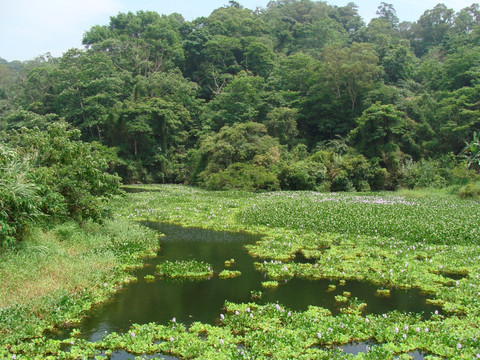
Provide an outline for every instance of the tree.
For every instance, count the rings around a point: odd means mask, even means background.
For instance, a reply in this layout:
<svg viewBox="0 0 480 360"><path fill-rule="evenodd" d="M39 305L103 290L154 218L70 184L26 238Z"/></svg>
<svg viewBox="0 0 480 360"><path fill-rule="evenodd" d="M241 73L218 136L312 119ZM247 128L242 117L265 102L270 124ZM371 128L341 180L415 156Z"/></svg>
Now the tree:
<svg viewBox="0 0 480 360"><path fill-rule="evenodd" d="M297 124L296 119L298 111L296 109L292 109L284 107L280 107L272 110L268 113L267 118L265 124L267 127L269 135L273 136L279 140L281 144L287 144L292 145L295 141L296 136L298 135Z"/></svg>
<svg viewBox="0 0 480 360"><path fill-rule="evenodd" d="M425 11L418 21L412 27L412 44L415 52L418 57L425 55L431 48L441 43L453 23L454 17L454 11L448 8L443 4L438 4L433 9Z"/></svg>
<svg viewBox="0 0 480 360"><path fill-rule="evenodd" d="M207 105L210 112L210 121L214 129L219 129L225 125L231 126L236 123L245 123L251 121L260 121L260 114L263 103L263 96L264 78L249 75L245 72L240 72L225 88L222 93L218 95Z"/></svg>
<svg viewBox="0 0 480 360"><path fill-rule="evenodd" d="M54 74L57 84L55 101L56 113L63 117L69 122L84 131L84 136L89 139L101 140L107 124L111 111L122 99L122 88L125 84L123 74L116 71L111 59L105 54L98 52L86 52L76 49L72 49L65 53L60 60L59 65Z"/></svg>
<svg viewBox="0 0 480 360"><path fill-rule="evenodd" d="M376 14L382 19L383 19L389 23L392 27L393 28L397 28L399 23L399 19L397 15L396 11L393 5L388 3L382 2L381 2L380 6L378 6Z"/></svg>
<svg viewBox="0 0 480 360"><path fill-rule="evenodd" d="M335 97L339 98L345 97L349 99L351 110L354 111L362 94L373 87L374 83L378 78L381 73L381 69L378 63L378 58L374 53L371 45L365 44L353 43L351 47L342 48L336 44L326 48L323 52L322 70L323 78Z"/></svg>
<svg viewBox="0 0 480 360"><path fill-rule="evenodd" d="M391 145L398 147L401 138L404 133L406 123L402 112L398 111L393 105L384 105L376 103L365 110L362 115L357 120L357 127L348 135L360 152L369 158L382 158L384 153L390 149Z"/></svg>
<svg viewBox="0 0 480 360"><path fill-rule="evenodd" d="M210 175L226 169L231 165L235 163L254 163L261 166L271 167L280 161L280 153L279 144L277 140L267 135L267 128L262 124L252 122L248 122L243 124L235 124L232 126L225 126L218 133L204 139L201 143L199 150L200 158L197 164L196 176L206 181Z"/></svg>

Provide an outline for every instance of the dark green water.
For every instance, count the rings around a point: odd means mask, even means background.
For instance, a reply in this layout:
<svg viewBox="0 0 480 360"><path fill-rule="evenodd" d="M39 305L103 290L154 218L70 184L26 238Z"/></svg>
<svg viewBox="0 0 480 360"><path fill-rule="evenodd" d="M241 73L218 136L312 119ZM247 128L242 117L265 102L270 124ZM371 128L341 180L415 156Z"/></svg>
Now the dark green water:
<svg viewBox="0 0 480 360"><path fill-rule="evenodd" d="M263 296L259 303L278 302L285 306L294 310L306 310L310 304L330 309L334 313L338 312L339 306L334 297L344 291L350 291L352 295L367 303L366 313L384 313L394 310L406 312L422 312L429 314L437 308L427 304L418 290L392 290L389 298L374 296L378 287L367 282L351 281L331 292L326 292L330 284L338 285L338 281L320 280L312 281L295 278L281 283L278 288L270 290L261 288L261 282L265 280L263 274L255 270L253 264L255 260L249 256L243 246L260 240L259 237L244 233L222 232L211 231L197 228L184 228L174 225L158 223L146 223L146 225L157 230L166 235L160 239L161 247L158 258L150 260L148 266L136 272L139 281L131 284L122 292L115 295L112 301L97 307L80 327L83 336L93 341L97 340L106 333L127 331L132 323L166 323L174 317L179 322L187 324L197 321L212 324L217 323L225 301L239 302L251 302L251 290L262 290ZM194 259L212 264L215 271L219 272L226 268L223 262L232 258L236 261L229 269L241 271L242 275L236 278L223 280L215 276L208 280L194 281L174 281L156 277L155 282L144 281L144 275L153 275L157 264L166 260L177 260ZM127 358L119 354L114 358L118 360ZM354 344L346 351L356 351Z"/></svg>

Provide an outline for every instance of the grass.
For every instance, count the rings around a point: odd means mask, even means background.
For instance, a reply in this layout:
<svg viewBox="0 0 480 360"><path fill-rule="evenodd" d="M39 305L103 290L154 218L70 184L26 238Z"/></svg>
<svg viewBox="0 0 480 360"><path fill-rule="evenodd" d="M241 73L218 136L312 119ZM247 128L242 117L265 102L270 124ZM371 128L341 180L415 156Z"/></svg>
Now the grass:
<svg viewBox="0 0 480 360"><path fill-rule="evenodd" d="M73 222L56 226L48 231L36 229L15 248L4 251L0 256L0 336L2 342L13 342L40 335L44 329L70 322L78 321L93 304L104 300L113 292L131 279L125 269L131 269L141 265L143 256L151 255L158 246L157 234L141 226L119 219L111 219L101 225L89 222L80 226Z"/></svg>

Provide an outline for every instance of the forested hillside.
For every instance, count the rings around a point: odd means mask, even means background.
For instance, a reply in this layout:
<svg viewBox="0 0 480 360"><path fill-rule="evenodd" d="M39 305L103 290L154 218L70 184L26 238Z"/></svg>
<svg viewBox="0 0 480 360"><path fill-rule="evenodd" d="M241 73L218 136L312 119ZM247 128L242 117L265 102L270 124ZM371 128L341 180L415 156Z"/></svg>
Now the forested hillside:
<svg viewBox="0 0 480 360"><path fill-rule="evenodd" d="M426 12L415 22L400 22L393 5L381 2L375 18L365 25L354 2L340 8L321 1L299 0L272 0L265 9L252 11L233 1L205 17L186 22L180 14L163 15L147 11L112 16L109 24L95 26L85 32L83 39L84 49L71 49L59 58L44 56L25 62L0 62L0 124L5 149L20 146L11 136L36 127L39 133L66 123L79 130L83 141L99 143L112 149L108 154L109 170L119 174L125 183L146 182L188 183L213 189L230 188L263 189L313 189L327 191L396 189L400 187L463 185L473 179L479 168L479 143L473 132L480 130L480 8L477 3L457 13L441 4Z"/></svg>

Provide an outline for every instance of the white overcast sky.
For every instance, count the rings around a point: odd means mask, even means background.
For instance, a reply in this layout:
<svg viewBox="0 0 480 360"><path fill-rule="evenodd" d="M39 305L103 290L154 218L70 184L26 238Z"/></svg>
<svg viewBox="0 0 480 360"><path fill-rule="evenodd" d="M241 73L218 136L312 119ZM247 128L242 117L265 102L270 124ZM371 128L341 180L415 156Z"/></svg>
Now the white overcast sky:
<svg viewBox="0 0 480 360"><path fill-rule="evenodd" d="M94 25L105 25L109 23L110 16L123 12L143 10L151 10L163 14L170 14L176 12L182 14L186 20L192 20L201 16L207 16L215 9L228 4L228 0L0 0L0 57L10 61L17 60L24 61L49 52L54 56L61 56L63 52L73 47L82 48L81 41L84 32ZM408 0L387 0L384 2L393 4L401 21L415 21L428 9L432 9L437 3L441 2L457 11L472 4L475 0L424 1ZM367 23L375 14L377 8L381 1L361 0L327 0L327 4L343 6L352 1L359 6L359 13ZM238 0L240 4L249 9L266 6L269 0Z"/></svg>

